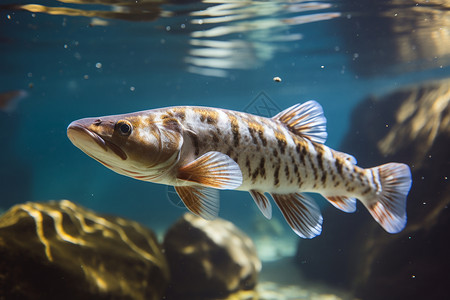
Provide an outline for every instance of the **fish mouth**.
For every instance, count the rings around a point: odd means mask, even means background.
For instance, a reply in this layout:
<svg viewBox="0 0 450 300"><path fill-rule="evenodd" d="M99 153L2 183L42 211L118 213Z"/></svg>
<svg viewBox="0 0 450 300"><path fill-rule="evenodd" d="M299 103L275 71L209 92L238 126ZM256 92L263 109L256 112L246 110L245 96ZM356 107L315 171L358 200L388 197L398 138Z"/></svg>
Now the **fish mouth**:
<svg viewBox="0 0 450 300"><path fill-rule="evenodd" d="M86 143L93 142L106 152L110 150L120 158L123 160L127 160L127 154L118 146L112 142L104 139L99 135L82 124L81 124L76 121L71 123L68 127L67 132L68 137L74 145L81 149L84 152L91 156L89 152L90 151L86 151Z"/></svg>

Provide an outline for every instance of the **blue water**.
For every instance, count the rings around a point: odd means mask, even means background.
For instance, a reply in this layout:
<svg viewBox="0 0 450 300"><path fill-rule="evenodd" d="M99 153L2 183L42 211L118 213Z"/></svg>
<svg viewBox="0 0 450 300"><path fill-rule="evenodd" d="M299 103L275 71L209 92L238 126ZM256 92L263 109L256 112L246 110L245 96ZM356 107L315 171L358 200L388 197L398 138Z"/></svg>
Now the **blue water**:
<svg viewBox="0 0 450 300"><path fill-rule="evenodd" d="M313 98L323 106L328 122L328 145L338 149L344 134L358 128L349 128L349 116L355 105L371 94L380 95L407 84L449 76L449 54L436 51L435 55L391 58L392 42L404 38L405 33L385 33L382 26L379 33L364 29L372 20L381 24L392 15L377 16L372 9L348 1L328 2L250 2L239 7L226 6L227 0L210 3L155 5L156 14L146 21L41 13L16 6L0 6L0 92L22 89L28 93L13 112L0 112L0 158L3 178L0 182L0 205L4 210L16 203L57 199L69 199L96 211L131 218L153 228L166 228L186 211L168 202L166 186L142 182L113 173L74 147L66 137L66 128L71 121L86 117L123 113L174 105L203 105L238 110L244 110L261 92L281 109ZM221 192L221 217L232 221L245 230L257 218L262 218L249 195L242 192ZM117 7L106 5L73 4L54 1L20 1L21 4L31 3L54 7L67 7L85 11L117 11ZM390 6L386 3L378 11L397 9L406 22L414 5ZM441 25L427 23L431 31ZM132 19L137 15L124 12ZM371 48L360 46L370 42ZM286 231L297 239L287 226ZM273 81L278 75L283 81ZM2 1L4 5L17 3ZM404 47L417 47L403 43Z"/></svg>

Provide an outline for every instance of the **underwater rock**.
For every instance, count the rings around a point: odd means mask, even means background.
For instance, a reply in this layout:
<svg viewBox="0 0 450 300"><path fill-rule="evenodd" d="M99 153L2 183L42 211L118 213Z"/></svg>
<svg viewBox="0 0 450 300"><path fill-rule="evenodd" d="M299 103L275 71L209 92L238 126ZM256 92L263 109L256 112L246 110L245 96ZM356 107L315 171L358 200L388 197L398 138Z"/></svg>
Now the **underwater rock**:
<svg viewBox="0 0 450 300"><path fill-rule="evenodd" d="M27 203L14 206L0 217L0 299L153 299L161 299L168 282L168 265L158 244L154 233L135 222L116 217L101 216L83 208L67 200L44 203Z"/></svg>
<svg viewBox="0 0 450 300"><path fill-rule="evenodd" d="M164 249L169 264L171 276L171 282L169 286L169 299L193 299L224 298L233 292L241 290L251 290L256 286L258 274L261 269L261 263L257 256L256 250L251 239L230 222L220 219L209 221L189 213L187 213L169 229L164 240Z"/></svg>
<svg viewBox="0 0 450 300"><path fill-rule="evenodd" d="M340 225L325 228L321 238L299 244L297 259L303 273L309 278L325 281L329 284L353 288L361 299L442 299L447 297L447 286L450 279L448 271L450 269L448 229L450 225L450 186L448 177L450 168L450 79L425 83L404 88L380 98L371 97L362 102L354 111L350 130L340 150L356 155L360 165L366 167L394 161L407 163L411 167L413 182L407 204L408 223L403 231L394 235L385 233L360 204L358 211L344 219L343 213L326 210L324 219Z"/></svg>

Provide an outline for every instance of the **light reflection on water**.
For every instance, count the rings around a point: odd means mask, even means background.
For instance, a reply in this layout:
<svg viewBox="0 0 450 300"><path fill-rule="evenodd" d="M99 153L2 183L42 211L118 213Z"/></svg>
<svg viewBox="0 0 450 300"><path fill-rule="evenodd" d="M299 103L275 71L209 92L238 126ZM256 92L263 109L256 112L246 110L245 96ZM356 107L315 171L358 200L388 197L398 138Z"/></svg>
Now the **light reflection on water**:
<svg viewBox="0 0 450 300"><path fill-rule="evenodd" d="M377 74L402 72L445 67L450 64L450 13L448 9L450 1L423 1L409 2L397 0L372 2L367 0L357 1L348 0L334 1L239 1L235 0L171 1L147 0L136 1L102 0L61 0L52 2L44 1L40 4L12 4L0 6L2 8L55 15L78 16L89 18L91 26L113 26L117 24L112 20L119 20L139 22L155 22L162 19L166 23L183 29L183 33L189 35L189 45L184 58L185 68L190 72L207 76L226 77L231 70L256 69L280 53L289 53L298 46L299 41L305 41L302 25L337 19L332 28L342 33L341 37L346 43L345 51L354 72L361 76L372 76ZM168 30L168 34L180 34L177 32Z"/></svg>
<svg viewBox="0 0 450 300"><path fill-rule="evenodd" d="M276 53L285 50L289 42L297 41L303 38L302 34L292 30L292 26L337 18L341 16L339 12L326 12L316 13L331 8L331 4L327 3L306 1L286 2L271 1L266 2L256 1L248 1L238 2L206 0L205 2L216 4L203 10L193 12L189 15L195 17L191 20L192 24L203 25L189 34L191 38L190 42L192 46L185 60L188 65L188 71L209 76L227 76L227 69L247 69L254 68L273 58ZM204 25L210 26L205 29Z"/></svg>

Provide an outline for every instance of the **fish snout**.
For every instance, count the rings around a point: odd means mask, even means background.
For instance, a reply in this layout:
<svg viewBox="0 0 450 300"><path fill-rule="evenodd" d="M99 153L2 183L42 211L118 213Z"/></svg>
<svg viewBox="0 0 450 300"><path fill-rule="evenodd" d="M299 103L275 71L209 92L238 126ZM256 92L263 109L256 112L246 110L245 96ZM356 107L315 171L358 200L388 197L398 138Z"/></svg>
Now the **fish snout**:
<svg viewBox="0 0 450 300"><path fill-rule="evenodd" d="M79 148L84 148L87 144L91 144L93 140L97 145L105 151L107 151L107 148L105 140L95 132L89 129L90 125L92 125L92 121L89 121L89 119L82 119L80 120L74 121L70 123L67 129L67 135L73 144Z"/></svg>
<svg viewBox="0 0 450 300"><path fill-rule="evenodd" d="M112 141L112 134L114 126L112 122L105 122L98 118L88 118L84 119L71 122L67 129L67 133L68 137L75 146L79 148L84 152L96 157L99 153L103 156L105 152L110 152L117 156L122 160L126 160L128 157L126 153L117 144Z"/></svg>

